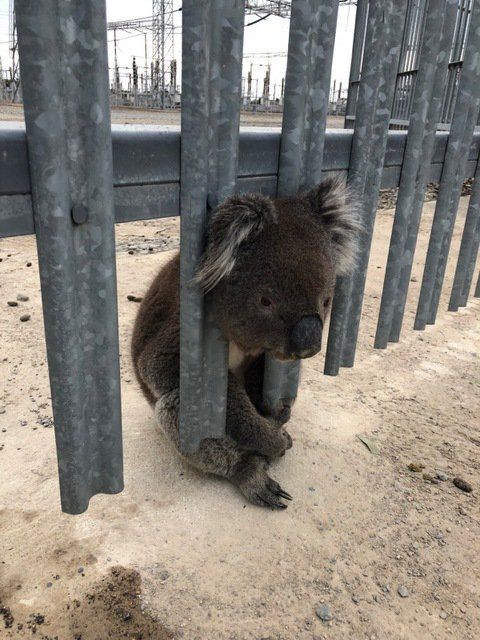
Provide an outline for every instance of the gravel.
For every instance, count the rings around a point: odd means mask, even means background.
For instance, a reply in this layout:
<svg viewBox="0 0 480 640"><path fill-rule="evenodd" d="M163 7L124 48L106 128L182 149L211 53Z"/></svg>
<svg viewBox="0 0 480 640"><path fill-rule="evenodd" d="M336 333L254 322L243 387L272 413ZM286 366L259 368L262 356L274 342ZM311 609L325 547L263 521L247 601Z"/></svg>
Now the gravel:
<svg viewBox="0 0 480 640"><path fill-rule="evenodd" d="M324 622L327 622L332 620L332 616L331 611L329 606L325 604L319 606L316 610L316 614L318 618Z"/></svg>
<svg viewBox="0 0 480 640"><path fill-rule="evenodd" d="M406 586L402 585L398 587L397 591L399 595L403 598L405 598L409 597L410 594Z"/></svg>

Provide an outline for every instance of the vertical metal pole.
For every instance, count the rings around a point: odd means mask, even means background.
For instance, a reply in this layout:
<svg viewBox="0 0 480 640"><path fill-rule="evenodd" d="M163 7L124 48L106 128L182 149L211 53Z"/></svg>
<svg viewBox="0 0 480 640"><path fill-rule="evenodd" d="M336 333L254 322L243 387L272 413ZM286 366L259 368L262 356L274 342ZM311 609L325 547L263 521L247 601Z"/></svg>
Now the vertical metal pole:
<svg viewBox="0 0 480 640"><path fill-rule="evenodd" d="M476 228L474 234L474 240L469 259L466 271L466 273L459 302L459 306L466 307L471 285L473 278L475 266L476 263L480 245L480 216L478 216Z"/></svg>
<svg viewBox="0 0 480 640"><path fill-rule="evenodd" d="M480 271L478 277L478 278L474 294L474 297L479 298L480 298Z"/></svg>
<svg viewBox="0 0 480 640"><path fill-rule="evenodd" d="M417 330L423 330L427 324L433 324L435 320L446 264L463 182L469 149L480 106L480 2L475 2L472 8L471 21L466 46L453 118L450 131L431 233L414 327Z"/></svg>
<svg viewBox="0 0 480 640"><path fill-rule="evenodd" d="M457 311L459 306L465 306L469 291L478 249L478 230L480 226L480 162L477 161L477 165L474 183L465 220L461 243L454 278L448 309L450 311Z"/></svg>
<svg viewBox="0 0 480 640"><path fill-rule="evenodd" d="M122 452L113 197L113 188L105 4L105 0L87 0L76 2L16 0L23 91L46 339L59 470L62 509L69 513L80 513L87 508L90 497L97 493L116 493L123 489Z"/></svg>
<svg viewBox="0 0 480 640"><path fill-rule="evenodd" d="M356 9L356 13L353 44L348 86L347 98L345 114L345 128L351 128L354 126L347 120L347 116L355 116L356 105L358 94L358 83L354 88L354 83L359 81L365 38L365 32L368 9L368 0L358 0Z"/></svg>
<svg viewBox="0 0 480 640"><path fill-rule="evenodd" d="M381 3L371 3L369 10L366 40L350 161L348 181L362 209L365 232L361 238L358 270L354 277L340 278L337 283L332 310L324 374L337 375L340 366L352 366L354 356L369 254L388 132L390 113L400 50L401 37L407 4L406 0L400 2L388 1Z"/></svg>
<svg viewBox="0 0 480 640"><path fill-rule="evenodd" d="M388 341L393 342L399 341L404 315L418 233L424 201L425 188L428 181L430 163L434 148L435 136L438 121L442 119L443 99L443 93L445 85L445 72L449 76L448 64L450 57L452 34L457 17L457 6L452 10L451 1L447 0L447 4L443 35L444 44L440 46L439 58L435 75L435 82L426 124L423 151L425 160L420 168L419 177L415 184L415 195L410 216L410 220L401 261L401 272L396 292L396 296ZM442 51L445 51L445 58L442 58ZM422 190L423 183L425 186Z"/></svg>
<svg viewBox="0 0 480 640"><path fill-rule="evenodd" d="M322 169L326 122L328 114L331 70L339 0L293 0L292 4L285 92L277 191L279 197L296 194L300 189L308 189L320 182ZM279 362L267 355L264 379L264 402L271 410L275 410L281 402L291 403L297 394L300 362L289 363Z"/></svg>
<svg viewBox="0 0 480 640"><path fill-rule="evenodd" d="M192 280L203 250L207 218L207 202L212 207L234 191L236 185L243 39L244 5L242 0L217 0L213 2L184 0L182 13L183 27L181 175L181 248L180 252L181 278L180 301L180 446L184 452L194 452L205 437L222 437L225 432L228 345L209 318L209 310L200 289Z"/></svg>
<svg viewBox="0 0 480 640"><path fill-rule="evenodd" d="M383 349L388 345L394 312L399 294L398 290L402 268L407 260L411 264L413 257L423 201L429 173L435 137L435 131L441 104L441 96L447 71L448 57L457 10L458 0L448 0L444 2L429 0L426 8L427 14L424 38L419 58L420 64L414 90L407 141L403 161L398 196L386 270L374 346ZM406 243L411 228L413 246L407 248Z"/></svg>

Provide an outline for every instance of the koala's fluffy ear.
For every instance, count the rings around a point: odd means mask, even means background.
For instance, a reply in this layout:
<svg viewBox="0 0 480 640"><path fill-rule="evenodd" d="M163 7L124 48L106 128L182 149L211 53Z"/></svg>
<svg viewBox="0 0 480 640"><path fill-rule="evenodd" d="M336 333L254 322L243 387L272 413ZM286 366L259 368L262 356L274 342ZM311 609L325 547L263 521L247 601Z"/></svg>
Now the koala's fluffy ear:
<svg viewBox="0 0 480 640"><path fill-rule="evenodd" d="M199 266L195 280L202 287L205 292L212 290L222 279L230 274L234 267L239 247L246 241L259 235L267 222L274 222L277 216L275 206L270 198L257 194L248 194L246 195L230 197L217 207L209 220L207 236L207 245Z"/></svg>
<svg viewBox="0 0 480 640"><path fill-rule="evenodd" d="M325 227L331 237L334 256L335 268L337 275L347 275L353 272L356 262L360 236L362 232L362 227L357 209L352 202L351 194L342 179L336 178L328 178L305 194L314 215Z"/></svg>

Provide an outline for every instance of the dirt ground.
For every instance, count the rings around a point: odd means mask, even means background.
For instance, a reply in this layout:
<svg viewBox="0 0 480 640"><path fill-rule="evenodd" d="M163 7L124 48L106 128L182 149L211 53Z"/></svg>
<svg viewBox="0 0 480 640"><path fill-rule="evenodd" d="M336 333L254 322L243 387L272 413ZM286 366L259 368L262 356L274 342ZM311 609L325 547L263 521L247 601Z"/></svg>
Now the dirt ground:
<svg viewBox="0 0 480 640"><path fill-rule="evenodd" d="M112 124L124 124L173 125L180 125L180 109L159 111L144 109L139 109L128 107L113 107L111 111ZM256 126L260 126L281 127L282 113L262 112L242 112L240 118L241 125ZM22 105L10 104L0 104L0 121L23 121L23 109ZM330 128L344 128L344 120L343 116L328 116L327 125Z"/></svg>
<svg viewBox="0 0 480 640"><path fill-rule="evenodd" d="M87 512L79 516L62 515L60 507L35 243L33 236L0 240L0 638L102 640L109 638L211 640L478 639L480 635L480 426L478 418L480 411L480 300L470 298L467 308L454 314L445 311L455 261L450 262L437 323L422 333L411 330L435 202L426 203L402 341L381 352L372 348L393 211L378 211L356 365L334 378L323 376L323 354L305 362L300 394L289 427L295 446L273 467L272 474L295 499L284 512L272 512L246 504L241 495L225 481L200 475L183 464L161 435L134 379L129 356L130 327L139 305L126 299L129 294L141 296L154 273L178 243L177 219L117 225L117 255L126 489L119 496L94 496ZM463 197L451 253L456 258L468 200ZM457 476L471 483L474 492L465 494L451 482ZM374 456L356 436L365 434L379 449ZM412 462L426 467L418 473L407 469ZM19 293L30 299L9 307ZM26 323L18 320L25 312L32 316Z"/></svg>

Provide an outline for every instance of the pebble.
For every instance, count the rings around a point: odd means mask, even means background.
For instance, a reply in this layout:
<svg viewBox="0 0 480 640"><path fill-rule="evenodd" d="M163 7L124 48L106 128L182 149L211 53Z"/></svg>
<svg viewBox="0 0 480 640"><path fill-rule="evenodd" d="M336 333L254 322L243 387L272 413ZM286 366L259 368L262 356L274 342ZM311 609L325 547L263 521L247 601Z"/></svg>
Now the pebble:
<svg viewBox="0 0 480 640"><path fill-rule="evenodd" d="M439 617L442 619L446 619L447 617L447 613L443 611L441 613L440 611Z"/></svg>
<svg viewBox="0 0 480 640"><path fill-rule="evenodd" d="M6 411L5 407L1 406L3 407L0 407L0 414L4 414Z"/></svg>
<svg viewBox="0 0 480 640"><path fill-rule="evenodd" d="M159 576L160 580L164 581L168 579L170 574L169 573L167 570L162 570L159 574Z"/></svg>
<svg viewBox="0 0 480 640"><path fill-rule="evenodd" d="M332 616L329 605L323 604L316 609L316 614L319 619L325 622L331 621L332 620Z"/></svg>
<svg viewBox="0 0 480 640"><path fill-rule="evenodd" d="M32 265L32 263L31 262L27 262L26 265L27 267L31 267Z"/></svg>
<svg viewBox="0 0 480 640"><path fill-rule="evenodd" d="M18 306L18 302L14 301L7 301L7 305L11 307L15 307Z"/></svg>
<svg viewBox="0 0 480 640"><path fill-rule="evenodd" d="M436 477L441 481L447 481L448 479L448 475L443 472L439 471L436 473Z"/></svg>
<svg viewBox="0 0 480 640"><path fill-rule="evenodd" d="M469 514L467 512L463 507L459 507L459 509L458 509L460 514L465 516Z"/></svg>
<svg viewBox="0 0 480 640"><path fill-rule="evenodd" d="M29 297L25 295L21 294L18 294L16 298L18 300L16 301L27 302L29 299Z"/></svg>
<svg viewBox="0 0 480 640"><path fill-rule="evenodd" d="M19 317L21 322L25 322L30 320L31 316L30 314L25 314Z"/></svg>
<svg viewBox="0 0 480 640"><path fill-rule="evenodd" d="M398 587L397 591L399 595L403 598L409 597L409 592L405 585L402 585Z"/></svg>
<svg viewBox="0 0 480 640"><path fill-rule="evenodd" d="M408 469L413 472L418 473L422 471L425 467L425 465L421 464L414 463L410 463L408 466Z"/></svg>
<svg viewBox="0 0 480 640"><path fill-rule="evenodd" d="M138 303L142 301L143 299L142 297L138 297L134 295L129 294L128 296L127 294L127 300Z"/></svg>
<svg viewBox="0 0 480 640"><path fill-rule="evenodd" d="M453 479L453 484L458 488L467 493L469 493L473 491L473 489L471 485L466 481L459 477L457 477Z"/></svg>

